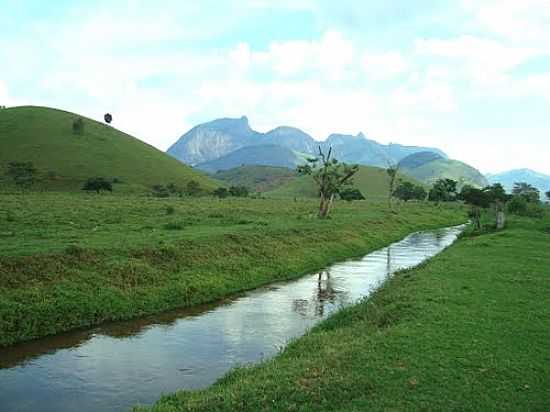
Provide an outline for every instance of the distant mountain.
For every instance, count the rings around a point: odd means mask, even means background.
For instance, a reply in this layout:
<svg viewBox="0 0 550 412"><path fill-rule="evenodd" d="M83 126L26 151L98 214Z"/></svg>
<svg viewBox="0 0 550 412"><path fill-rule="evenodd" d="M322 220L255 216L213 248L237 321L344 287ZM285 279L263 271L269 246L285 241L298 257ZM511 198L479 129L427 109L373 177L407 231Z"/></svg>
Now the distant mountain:
<svg viewBox="0 0 550 412"><path fill-rule="evenodd" d="M216 179L224 182L229 186L245 186L252 192L265 192L276 188L296 178L296 171L283 167L261 166L251 166L243 166L223 171L219 171L212 176Z"/></svg>
<svg viewBox="0 0 550 412"><path fill-rule="evenodd" d="M462 184L469 184L478 187L484 187L488 185L487 179L478 170L467 164L456 160L445 158L436 153L430 152L420 152L411 155L405 158L399 163L401 171L406 174L417 179L426 184L430 185L441 178L447 178L455 180Z"/></svg>
<svg viewBox="0 0 550 412"><path fill-rule="evenodd" d="M210 162L226 156L243 148L253 146L271 146L276 145L293 151L299 159L304 159L309 156L316 156L319 145L326 150L330 145L333 149L335 155L340 161L385 167L390 162L397 162L409 155L417 152L430 151L446 157L442 151L432 148L405 146L394 144L384 145L368 138L360 132L357 136L338 134L332 134L324 141L318 141L299 129L287 126L279 127L266 133L260 133L253 130L245 116L238 119L220 119L196 126L186 133L173 145L168 149L168 153L183 162L207 170L211 170L213 166ZM259 164L250 162L249 150L233 154L231 164L226 164L225 168L235 167L244 164ZM278 159L274 159L263 164L275 166L288 166L294 161L290 160L284 164ZM264 160L268 160L269 152L265 150L262 154ZM237 156L244 154L248 156L239 160ZM274 150L273 155L280 156L280 152ZM255 148L257 154L262 150ZM225 158L222 163L227 163Z"/></svg>
<svg viewBox="0 0 550 412"><path fill-rule="evenodd" d="M496 183L502 184L507 191L511 192L515 182L526 182L539 189L541 193L541 197L544 197L544 194L550 190L550 176L539 173L530 169L525 168L521 169L512 170L496 174L487 174L486 176L491 184Z"/></svg>
<svg viewBox="0 0 550 412"><path fill-rule="evenodd" d="M83 182L92 177L103 177L109 179L116 179L122 183L115 184L115 192L126 191L136 192L149 191L152 185L173 183L182 187L190 181L195 179L204 189L211 190L219 186L212 178L177 161L163 152L109 125L101 123L77 114L46 107L22 106L0 110L0 188L11 187L11 180L5 177L3 172L9 162L32 162L39 172L38 182L32 187L36 190L80 191ZM73 133L73 122L79 118L83 120L83 128L81 133Z"/></svg>
<svg viewBox="0 0 550 412"><path fill-rule="evenodd" d="M286 147L275 145L257 145L243 147L218 158L196 165L195 168L209 173L213 173L220 171L227 170L246 165L259 165L279 167L294 168L298 165L303 163L304 159L300 154Z"/></svg>

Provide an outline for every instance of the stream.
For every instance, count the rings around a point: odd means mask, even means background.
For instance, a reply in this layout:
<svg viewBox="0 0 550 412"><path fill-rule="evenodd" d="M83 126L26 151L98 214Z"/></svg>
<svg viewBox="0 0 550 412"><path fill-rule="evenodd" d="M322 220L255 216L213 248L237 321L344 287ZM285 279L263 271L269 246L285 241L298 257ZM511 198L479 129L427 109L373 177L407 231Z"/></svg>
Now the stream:
<svg viewBox="0 0 550 412"><path fill-rule="evenodd" d="M78 330L0 349L0 411L57 411L125 411L137 404L153 404L162 394L182 389L195 389L207 387L236 366L258 362L276 355L291 339L301 336L310 328L340 308L350 305L373 292L388 276L399 270L412 267L437 254L454 242L465 226L448 228L411 234L402 240L359 259L345 261L326 268L319 283L318 272L292 281L275 283L213 304L178 310L136 320L111 323L85 330Z"/></svg>

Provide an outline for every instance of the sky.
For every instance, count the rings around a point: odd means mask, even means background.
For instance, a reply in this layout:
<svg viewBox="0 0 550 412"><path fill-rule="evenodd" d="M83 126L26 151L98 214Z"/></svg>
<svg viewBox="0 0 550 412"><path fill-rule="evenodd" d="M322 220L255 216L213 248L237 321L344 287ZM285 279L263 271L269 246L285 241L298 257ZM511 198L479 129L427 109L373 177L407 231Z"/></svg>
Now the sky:
<svg viewBox="0 0 550 412"><path fill-rule="evenodd" d="M0 106L39 105L64 109L100 120L105 112L113 113L113 125L164 151L192 126L218 118L248 116L252 128L264 132L281 125L296 126L322 141L331 133L364 134L377 141L438 147L452 157L469 163L486 173L528 167L550 175L550 0L394 0L390 2L362 0L306 0L86 1L0 0Z"/></svg>

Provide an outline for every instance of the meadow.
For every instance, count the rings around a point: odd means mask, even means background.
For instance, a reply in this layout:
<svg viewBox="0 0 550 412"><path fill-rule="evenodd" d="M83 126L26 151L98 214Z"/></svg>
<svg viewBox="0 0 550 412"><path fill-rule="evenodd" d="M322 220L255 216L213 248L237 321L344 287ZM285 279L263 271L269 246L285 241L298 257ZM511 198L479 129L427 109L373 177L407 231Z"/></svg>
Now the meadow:
<svg viewBox="0 0 550 412"><path fill-rule="evenodd" d="M113 320L126 319L211 301L274 281L291 278L321 268L334 261L361 255L401 238L414 231L463 223L466 219L465 209L457 205L442 206L420 203L401 204L398 214L390 212L384 201L338 202L331 219L319 220L316 216L317 204L315 200L220 199L208 198L157 198L144 196L70 193L0 194L0 346Z"/></svg>
<svg viewBox="0 0 550 412"><path fill-rule="evenodd" d="M162 412L191 411L345 411L467 410L550 411L550 365L548 354L550 333L550 213L543 219L511 218L506 230L478 235L468 232L453 246L419 268L398 273L370 298L355 306L342 310L291 344L278 356L257 366L234 370L208 389L201 391L184 391L165 396L151 408L135 408L139 411Z"/></svg>

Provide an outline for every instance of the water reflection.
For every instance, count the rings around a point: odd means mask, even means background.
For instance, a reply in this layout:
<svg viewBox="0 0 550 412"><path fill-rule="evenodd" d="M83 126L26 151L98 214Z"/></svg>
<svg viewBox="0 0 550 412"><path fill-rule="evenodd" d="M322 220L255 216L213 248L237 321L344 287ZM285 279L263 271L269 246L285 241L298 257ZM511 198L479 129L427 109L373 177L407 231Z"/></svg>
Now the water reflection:
<svg viewBox="0 0 550 412"><path fill-rule="evenodd" d="M68 333L0 350L0 403L2 412L17 411L95 411L124 410L139 402L151 403L163 392L171 392L181 388L195 389L209 385L234 366L260 360L272 356L291 339L300 336L309 328L341 307L348 305L369 294L391 274L398 270L416 265L451 244L456 238L461 228L452 228L439 231L415 234L391 246L372 253L359 260L347 261L293 282L279 283L215 304L177 311L133 321L108 324L101 327Z"/></svg>

